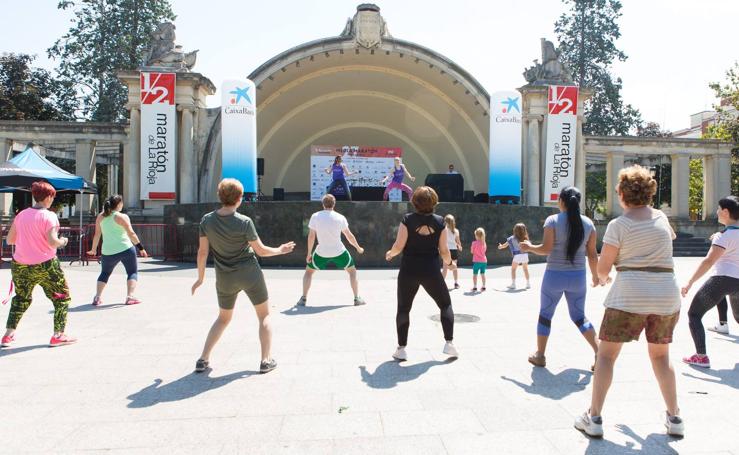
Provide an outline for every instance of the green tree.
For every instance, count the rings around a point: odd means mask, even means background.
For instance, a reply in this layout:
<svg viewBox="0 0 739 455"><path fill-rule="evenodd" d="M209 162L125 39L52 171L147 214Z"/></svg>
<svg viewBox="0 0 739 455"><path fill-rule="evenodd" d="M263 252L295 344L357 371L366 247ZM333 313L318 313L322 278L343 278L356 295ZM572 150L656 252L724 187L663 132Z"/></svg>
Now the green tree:
<svg viewBox="0 0 739 455"><path fill-rule="evenodd" d="M637 109L628 104L624 104L621 96L622 80L612 75L609 69L614 60L623 61L627 59L626 54L617 48L615 42L621 35L617 21L621 16L621 3L617 0L562 0L567 9L554 24L562 58L572 72L574 80L581 87L588 87L594 90L593 96L585 105L585 114L589 120L584 125L584 133L592 135L627 135L641 123L641 115Z"/></svg>
<svg viewBox="0 0 739 455"><path fill-rule="evenodd" d="M668 130L662 130L661 126L657 122L653 122L649 121L644 123L639 124L636 129L636 136L645 137L650 137L665 138L672 137L672 133Z"/></svg>
<svg viewBox="0 0 739 455"><path fill-rule="evenodd" d="M80 95L82 116L93 121L119 121L125 118L126 91L116 76L118 70L135 69L140 66L149 43L151 34L160 22L176 19L169 0L63 0L58 3L58 9L73 11L74 15L70 29L47 51L50 58L59 60L58 73L59 79L74 86Z"/></svg>
<svg viewBox="0 0 739 455"><path fill-rule="evenodd" d="M716 97L720 100L719 104L714 106L717 113L717 119L715 123L709 126L704 137L719 139L736 144L732 150L731 167L731 193L734 195L739 195L739 63L735 62L734 66L726 72L727 81L723 83L716 82L709 84L710 88L714 90Z"/></svg>
<svg viewBox="0 0 739 455"><path fill-rule="evenodd" d="M586 171L586 202L585 206L586 210L586 215L591 218L595 217L596 213L604 213L604 208L603 206L606 200L607 182L606 169L594 169Z"/></svg>
<svg viewBox="0 0 739 455"><path fill-rule="evenodd" d="M72 87L54 79L48 71L30 66L36 57L25 54L11 54L0 54L0 119L5 120L73 120L76 100Z"/></svg>
<svg viewBox="0 0 739 455"><path fill-rule="evenodd" d="M702 216L703 204L703 159L690 159L689 166L690 175L689 178L689 209L690 213L695 215L700 220Z"/></svg>

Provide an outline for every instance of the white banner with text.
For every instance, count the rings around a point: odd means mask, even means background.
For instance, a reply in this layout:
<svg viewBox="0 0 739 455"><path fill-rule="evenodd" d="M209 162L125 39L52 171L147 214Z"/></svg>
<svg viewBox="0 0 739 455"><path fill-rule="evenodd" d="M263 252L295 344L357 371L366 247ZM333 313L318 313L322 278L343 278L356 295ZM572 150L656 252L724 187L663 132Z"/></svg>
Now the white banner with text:
<svg viewBox="0 0 739 455"><path fill-rule="evenodd" d="M176 130L177 120L175 100L175 93L176 77L175 73L142 72L140 76L141 126L140 130L141 136L141 187L140 196L142 200L176 200Z"/></svg>
<svg viewBox="0 0 739 455"><path fill-rule="evenodd" d="M543 192L544 196L543 202L552 203L558 200L560 191L564 188L575 184L575 160L577 133L577 118L578 86L548 86L548 111L546 131L546 150Z"/></svg>

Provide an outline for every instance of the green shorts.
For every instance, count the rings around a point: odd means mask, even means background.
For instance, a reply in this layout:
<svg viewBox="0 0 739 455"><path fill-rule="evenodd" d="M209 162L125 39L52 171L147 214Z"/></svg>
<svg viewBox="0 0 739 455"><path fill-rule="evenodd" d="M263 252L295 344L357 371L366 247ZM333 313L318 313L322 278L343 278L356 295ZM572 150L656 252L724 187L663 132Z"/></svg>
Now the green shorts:
<svg viewBox="0 0 739 455"><path fill-rule="evenodd" d="M223 271L216 269L216 289L219 308L230 310L234 308L238 294L242 291L244 291L254 306L268 301L268 293L263 273L256 259L242 265L239 269L232 271Z"/></svg>
<svg viewBox="0 0 739 455"><path fill-rule="evenodd" d="M347 249L341 255L330 258L325 258L314 252L311 257L311 262L307 264L308 268L316 270L325 270L330 263L333 263L338 269L347 269L355 266L354 260Z"/></svg>
<svg viewBox="0 0 739 455"><path fill-rule="evenodd" d="M472 266L473 275L480 273L481 274L485 274L487 266L487 263L483 262L473 262L473 268Z"/></svg>

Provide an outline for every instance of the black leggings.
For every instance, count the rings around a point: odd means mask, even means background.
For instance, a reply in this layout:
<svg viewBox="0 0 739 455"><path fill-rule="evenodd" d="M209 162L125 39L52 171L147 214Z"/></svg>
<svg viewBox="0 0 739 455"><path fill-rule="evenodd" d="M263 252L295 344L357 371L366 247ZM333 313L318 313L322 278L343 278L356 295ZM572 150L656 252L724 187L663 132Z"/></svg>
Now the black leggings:
<svg viewBox="0 0 739 455"><path fill-rule="evenodd" d="M450 294L439 268L435 266L431 269L427 263L420 267L402 265L399 271L397 289L397 300L398 304L396 318L398 345L403 347L407 345L408 332L410 323L410 311L415 297L421 285L435 302L440 310L440 317L445 340L449 341L453 339L454 314L452 308Z"/></svg>
<svg viewBox="0 0 739 455"><path fill-rule="evenodd" d="M719 317L719 322L725 325L728 321L728 304L727 299L725 296L717 305L717 309Z"/></svg>
<svg viewBox="0 0 739 455"><path fill-rule="evenodd" d="M688 313L690 331L698 354L706 355L706 350L705 333L702 321L703 315L728 295L731 305L733 314L736 321L739 322L739 279L727 276L711 276L697 292L692 301Z"/></svg>

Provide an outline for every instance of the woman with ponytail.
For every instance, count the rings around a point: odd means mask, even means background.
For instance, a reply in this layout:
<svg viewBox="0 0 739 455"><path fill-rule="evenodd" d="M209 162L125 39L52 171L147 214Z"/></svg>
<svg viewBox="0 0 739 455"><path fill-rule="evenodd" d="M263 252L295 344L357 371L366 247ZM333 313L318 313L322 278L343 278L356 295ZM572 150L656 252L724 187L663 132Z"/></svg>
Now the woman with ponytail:
<svg viewBox="0 0 739 455"><path fill-rule="evenodd" d="M127 295L125 305L132 305L142 303L133 295L137 282L137 249L142 257L148 257L147 253L133 229L129 217L120 212L123 206L122 195L113 195L104 202L102 213L97 216L94 235L91 248L86 254L92 256L96 255L98 244L103 237L101 263L102 269L97 281L97 289L91 305L98 306L102 304L101 295L114 268L120 261L124 265L127 275Z"/></svg>
<svg viewBox="0 0 739 455"><path fill-rule="evenodd" d="M566 187L560 193L558 202L560 213L547 218L544 224L544 233L543 244L533 245L527 240L520 243L521 251L547 256L547 265L540 292L540 310L537 328L537 351L527 358L531 364L541 367L546 365L545 351L551 328L551 321L557 306L563 294L567 301L570 318L596 353L598 348L593 325L585 317L584 309L587 286L586 279L586 258L593 276L593 287L599 284L597 272L598 257L596 247L596 232L593 222L580 213L581 192L575 187Z"/></svg>

